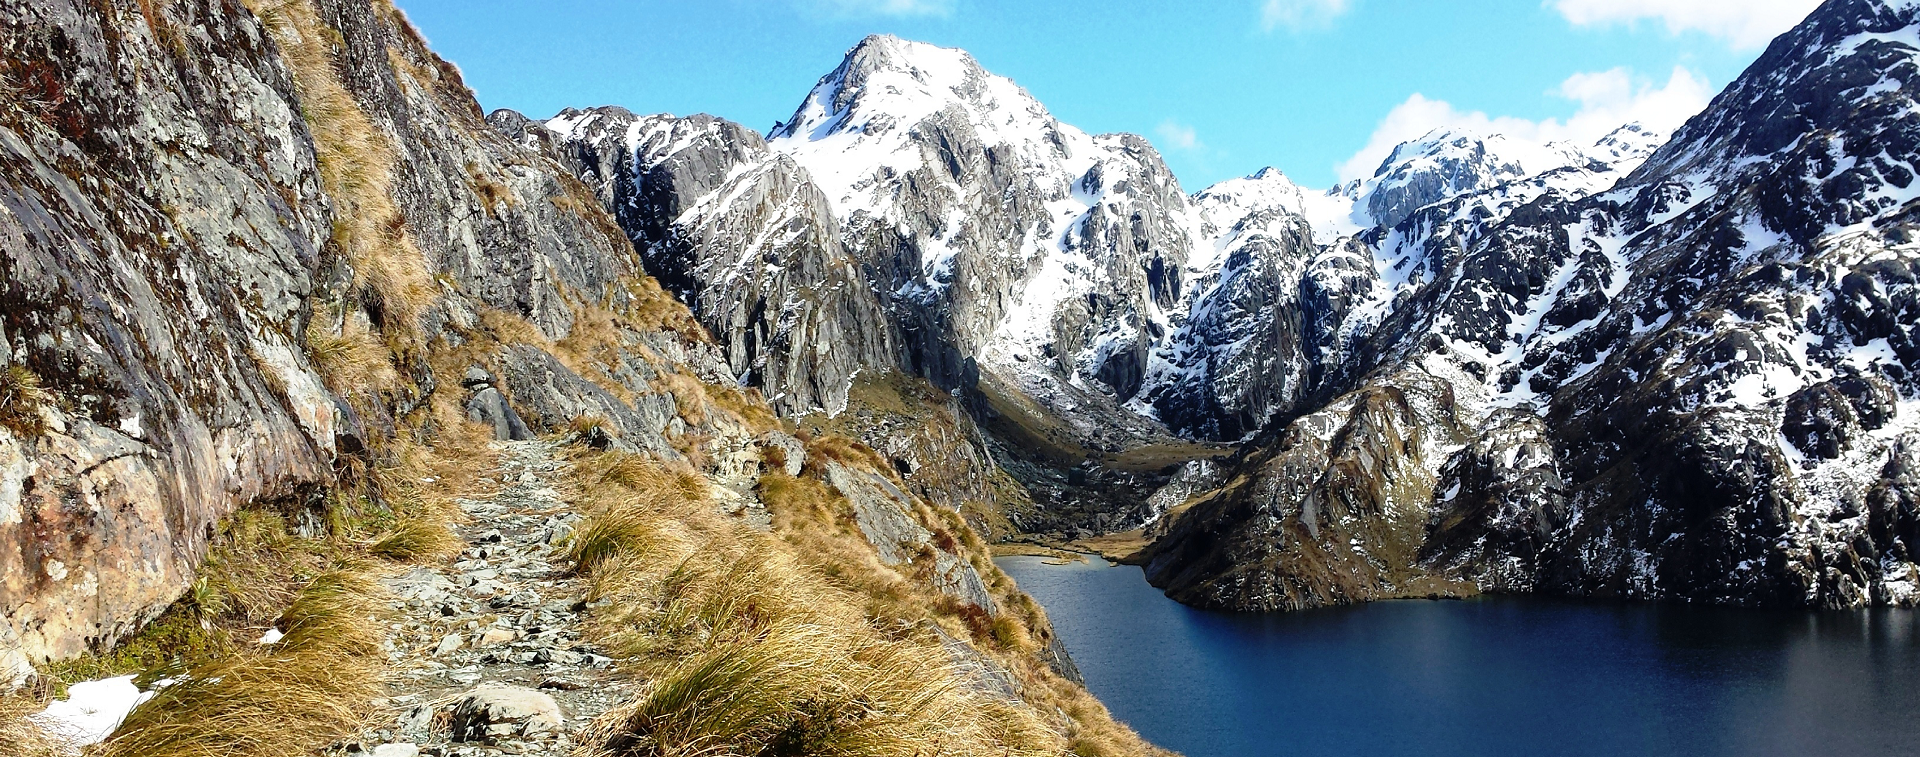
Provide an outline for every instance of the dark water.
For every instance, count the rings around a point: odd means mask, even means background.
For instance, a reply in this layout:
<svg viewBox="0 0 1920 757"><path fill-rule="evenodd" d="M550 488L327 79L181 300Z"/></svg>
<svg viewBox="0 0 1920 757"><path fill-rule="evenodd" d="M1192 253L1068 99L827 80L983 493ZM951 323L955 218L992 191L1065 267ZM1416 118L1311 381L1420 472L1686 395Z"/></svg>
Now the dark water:
<svg viewBox="0 0 1920 757"><path fill-rule="evenodd" d="M1454 602L1391 602L1351 608L1265 615L1231 615L1196 611L1174 603L1146 584L1138 568L1085 564L1050 567L1037 558L1003 558L999 564L1046 608L1095 694L1146 738L1192 757L1283 755L1920 755L1920 615L1905 610L1834 613L1775 612L1507 598Z"/></svg>

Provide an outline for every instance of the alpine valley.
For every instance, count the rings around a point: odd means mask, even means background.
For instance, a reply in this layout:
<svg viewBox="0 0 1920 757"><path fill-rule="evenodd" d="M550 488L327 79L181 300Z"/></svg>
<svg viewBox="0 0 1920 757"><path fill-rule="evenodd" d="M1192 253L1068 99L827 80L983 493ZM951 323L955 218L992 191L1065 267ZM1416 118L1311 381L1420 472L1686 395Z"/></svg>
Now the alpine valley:
<svg viewBox="0 0 1920 757"><path fill-rule="evenodd" d="M1529 144L1499 135L1442 130L1396 148L1371 178L1323 192L1301 188L1272 168L1187 195L1144 138L1081 133L963 52L878 36L862 42L767 136L709 117L636 116L617 107L567 111L540 123L506 111L489 118L518 141L571 167L612 211L648 265L725 344L731 372L787 413L859 416L865 438L924 490L1004 491L978 482L995 463L1025 491L993 503L1015 531L1063 540L1147 527L1152 544L1134 556L1172 597L1200 606L1263 611L1459 592L1535 593L1834 608L1920 603L1916 359L1915 154L1920 149L1918 3L1832 0L1773 46L1706 109L1671 136L1628 124L1595 144ZM951 471L918 440L903 440L861 387L891 372L950 393L974 467Z"/></svg>
<svg viewBox="0 0 1920 757"><path fill-rule="evenodd" d="M533 754L894 754L930 740L950 754L1159 754L1091 698L1042 610L991 562L994 549L1100 549L1136 564L1171 598L1204 609L1272 611L1484 592L1825 610L1920 604L1920 0L1828 0L1672 135L1629 123L1589 145L1444 129L1396 147L1369 179L1308 190L1272 167L1189 194L1144 137L1085 134L965 52L881 35L864 39L766 134L711 116L640 115L618 106L490 115L388 0L0 0L0 678L40 709L56 687L123 673L141 689L131 718L84 743L106 755L352 752L390 742L492 745ZM269 702L235 692L268 670L332 704Z"/></svg>

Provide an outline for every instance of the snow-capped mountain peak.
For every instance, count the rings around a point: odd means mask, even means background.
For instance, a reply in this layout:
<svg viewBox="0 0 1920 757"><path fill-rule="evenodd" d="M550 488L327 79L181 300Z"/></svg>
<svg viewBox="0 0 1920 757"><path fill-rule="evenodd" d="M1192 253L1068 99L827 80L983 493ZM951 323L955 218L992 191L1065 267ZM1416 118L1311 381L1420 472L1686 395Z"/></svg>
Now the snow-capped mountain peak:
<svg viewBox="0 0 1920 757"><path fill-rule="evenodd" d="M843 216L863 210L880 217L889 205L878 178L885 174L904 174L927 163L921 143L911 137L915 129L941 114L954 125L964 124L984 146L1012 148L1026 164L1049 164L1080 156L1080 172L1090 167L1095 150L1091 136L1057 122L1045 107L1009 79L986 72L971 55L961 50L877 35L863 40L832 73L821 79L792 117L769 133L770 145L807 166Z"/></svg>
<svg viewBox="0 0 1920 757"><path fill-rule="evenodd" d="M1540 144L1499 134L1480 134L1461 128L1441 128L1396 147L1363 189L1366 210L1380 226L1393 227L1420 208L1449 197L1490 188L1565 167L1589 162L1583 150L1564 143Z"/></svg>

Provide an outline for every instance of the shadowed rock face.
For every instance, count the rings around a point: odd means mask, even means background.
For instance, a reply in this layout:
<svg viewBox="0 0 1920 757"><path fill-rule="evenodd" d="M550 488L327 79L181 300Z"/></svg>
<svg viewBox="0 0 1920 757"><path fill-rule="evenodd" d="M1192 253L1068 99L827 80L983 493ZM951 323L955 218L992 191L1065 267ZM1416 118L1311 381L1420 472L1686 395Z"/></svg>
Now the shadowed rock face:
<svg viewBox="0 0 1920 757"><path fill-rule="evenodd" d="M617 218L652 273L683 299L724 346L731 371L744 384L760 387L773 405L784 412L843 411L853 377L861 370L883 372L898 365L896 334L876 294L842 244L840 228L826 201L802 167L770 150L759 135L732 123L702 115L683 119L666 116L638 117L619 107L567 112L538 124L510 111L495 112L489 120L505 133L566 163L593 188L601 203Z"/></svg>

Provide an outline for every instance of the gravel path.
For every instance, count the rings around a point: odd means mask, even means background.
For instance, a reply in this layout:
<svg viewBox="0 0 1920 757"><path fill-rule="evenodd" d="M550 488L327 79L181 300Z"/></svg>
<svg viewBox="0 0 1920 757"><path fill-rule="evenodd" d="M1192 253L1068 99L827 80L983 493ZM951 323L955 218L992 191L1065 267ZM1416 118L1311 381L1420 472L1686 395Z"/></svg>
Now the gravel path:
<svg viewBox="0 0 1920 757"><path fill-rule="evenodd" d="M594 717L632 696L633 682L614 677L609 659L581 640L585 609L585 579L567 576L555 547L578 519L549 481L563 465L555 458L556 443L534 441L497 443L502 467L491 476L503 486L494 497L459 501L470 521L455 528L468 547L452 565L421 567L385 582L398 600L388 639L393 664L385 710L358 740L336 746L332 754L407 757L414 755L467 756L506 754L563 755L571 750L577 733Z"/></svg>

